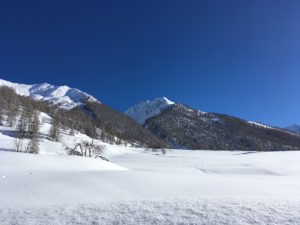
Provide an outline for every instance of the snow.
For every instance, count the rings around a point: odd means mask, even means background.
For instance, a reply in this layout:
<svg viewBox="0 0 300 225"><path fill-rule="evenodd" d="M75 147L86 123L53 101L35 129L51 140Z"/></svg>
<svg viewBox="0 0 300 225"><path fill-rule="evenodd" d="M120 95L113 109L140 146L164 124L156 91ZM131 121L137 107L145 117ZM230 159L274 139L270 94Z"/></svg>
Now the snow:
<svg viewBox="0 0 300 225"><path fill-rule="evenodd" d="M167 105L169 105L176 104L165 97L161 98L166 102Z"/></svg>
<svg viewBox="0 0 300 225"><path fill-rule="evenodd" d="M28 209L22 210L17 208L13 209L5 209L0 212L0 222L2 225L11 224L30 224L34 225L39 224L58 224L62 225L73 224L97 224L101 225L114 224L139 224L154 225L161 224L165 225L174 224L188 224L211 225L222 224L220 225L237 224L276 224L280 225L285 224L300 224L299 207L299 203L295 202L275 201L271 202L266 199L258 201L254 199L248 200L234 199L230 200L226 199L202 198L175 198L166 200L150 200L144 201L140 200L134 201L125 201L109 203L104 203L97 205L79 205L72 207L68 206L48 207L44 207L37 209Z"/></svg>
<svg viewBox="0 0 300 225"><path fill-rule="evenodd" d="M300 151L280 152L207 151L169 150L164 154L160 151L105 144L100 141L96 142L105 146L105 156L110 162L97 159L66 155L65 146L70 146L83 140L92 141L89 137L78 132L73 136L69 135L67 131L63 131L62 142L53 142L46 137L50 127L49 123L51 119L47 114L41 113L40 118L43 122L40 131L40 155L8 151L14 149L14 128L0 127L0 159L0 224L139 224L300 224L300 218Z"/></svg>
<svg viewBox="0 0 300 225"><path fill-rule="evenodd" d="M0 86L7 86L13 88L17 94L25 96L30 96L32 99L37 100L48 101L55 105L59 105L59 107L69 110L77 106L82 104L86 101L98 101L94 97L90 95L75 88L71 88L67 86L57 86L46 83L29 85L23 84L14 83L0 79Z"/></svg>
<svg viewBox="0 0 300 225"><path fill-rule="evenodd" d="M247 121L248 123L254 125L268 129L276 129L270 126L266 125L256 122L251 121Z"/></svg>
<svg viewBox="0 0 300 225"><path fill-rule="evenodd" d="M119 170L126 170L126 169L110 162L105 161L100 159L90 158L71 156L61 156L39 155L24 153L19 153L6 151L2 151L0 154L1 173L8 179L12 176L32 175L34 173L60 172L89 171ZM13 167L10 165L14 165Z"/></svg>
<svg viewBox="0 0 300 225"><path fill-rule="evenodd" d="M86 135L81 133L77 131L74 131L74 135L69 134L70 130L65 130L61 129L60 141L56 142L49 139L48 136L51 126L51 117L45 113L40 113L39 119L41 125L39 129L39 154L44 155L63 155L61 156L67 155L66 147L72 148L78 143L85 141L92 142L92 139ZM15 127L0 126L0 150L11 151L15 151L15 141L16 131ZM110 145L99 140L93 140L95 144L101 145L105 147ZM24 139L21 151L25 151L28 141L27 139ZM129 143L126 144L130 145Z"/></svg>
<svg viewBox="0 0 300 225"><path fill-rule="evenodd" d="M126 114L131 117L137 122L142 125L143 124L144 124L147 119L157 115L159 114L165 109L176 103L171 101L165 97L161 97L163 98L157 98L151 101L147 100L149 101L142 102L132 107L125 111L125 115Z"/></svg>
<svg viewBox="0 0 300 225"><path fill-rule="evenodd" d="M281 152L259 153L233 152L191 151L169 150L165 156L159 152L148 152L143 149L136 149L117 146L109 146L106 156L113 162L111 170L106 167L101 160L64 156L33 155L21 153L5 152L0 152L0 184L0 224L147 224L298 224L300 220L300 183L299 152Z"/></svg>

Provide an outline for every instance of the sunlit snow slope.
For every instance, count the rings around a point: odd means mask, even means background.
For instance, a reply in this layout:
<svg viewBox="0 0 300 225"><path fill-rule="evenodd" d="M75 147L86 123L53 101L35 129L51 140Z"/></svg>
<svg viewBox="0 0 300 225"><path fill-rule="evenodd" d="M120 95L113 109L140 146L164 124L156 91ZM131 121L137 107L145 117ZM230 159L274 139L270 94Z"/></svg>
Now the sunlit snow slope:
<svg viewBox="0 0 300 225"><path fill-rule="evenodd" d="M71 88L67 86L57 86L46 83L29 85L23 84L14 83L4 80L0 79L0 86L7 86L13 88L17 94L25 96L30 96L32 99L37 100L47 101L60 107L66 109L71 109L77 106L82 104L87 101L98 101L94 97L90 95L75 88Z"/></svg>

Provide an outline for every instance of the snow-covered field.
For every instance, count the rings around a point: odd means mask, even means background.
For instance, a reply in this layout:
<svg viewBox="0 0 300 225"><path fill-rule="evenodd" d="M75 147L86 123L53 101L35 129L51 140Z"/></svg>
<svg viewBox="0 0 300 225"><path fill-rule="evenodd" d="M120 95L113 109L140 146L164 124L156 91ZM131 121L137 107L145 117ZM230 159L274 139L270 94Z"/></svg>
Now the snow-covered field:
<svg viewBox="0 0 300 225"><path fill-rule="evenodd" d="M15 130L5 127L0 127L0 193L0 224L134 224L300 224L300 152L266 152L262 153L233 151L202 151L168 150L166 154L143 149L112 145L106 145L105 155L111 162L106 161L66 155L64 147L79 140L89 138L84 135L78 133L74 136L70 136L65 133L62 138L64 144L53 142L45 138L40 142L41 154L37 155L6 151L13 148L14 139L11 135ZM47 133L49 125L44 114L44 121L41 131L42 136Z"/></svg>
<svg viewBox="0 0 300 225"><path fill-rule="evenodd" d="M231 152L187 151L170 151L165 155L128 148L112 147L106 152L112 163L101 160L67 156L50 156L0 151L0 224L300 224L300 168L299 163L300 154L296 152L258 153Z"/></svg>

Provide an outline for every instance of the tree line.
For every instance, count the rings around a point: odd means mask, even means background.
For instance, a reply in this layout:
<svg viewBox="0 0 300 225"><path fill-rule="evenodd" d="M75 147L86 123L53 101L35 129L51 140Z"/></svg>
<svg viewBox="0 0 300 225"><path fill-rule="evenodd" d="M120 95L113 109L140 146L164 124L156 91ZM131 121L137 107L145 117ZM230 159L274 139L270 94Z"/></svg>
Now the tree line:
<svg viewBox="0 0 300 225"><path fill-rule="evenodd" d="M11 127L16 126L16 142L15 140L16 151L20 151L24 148L23 143L24 139L28 139L28 143L26 147L25 146L25 151L31 153L38 153L39 149L39 132L40 122L39 117L40 109L45 108L42 104L37 102L33 101L27 97L20 96L16 94L14 90L3 85L0 89L0 124L6 123L7 126Z"/></svg>

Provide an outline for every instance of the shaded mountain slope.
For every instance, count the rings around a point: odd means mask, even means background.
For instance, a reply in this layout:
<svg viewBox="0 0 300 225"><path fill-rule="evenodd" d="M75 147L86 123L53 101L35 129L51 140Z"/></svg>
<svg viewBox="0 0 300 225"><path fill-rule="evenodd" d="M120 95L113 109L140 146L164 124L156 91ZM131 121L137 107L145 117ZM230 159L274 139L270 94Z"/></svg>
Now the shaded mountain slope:
<svg viewBox="0 0 300 225"><path fill-rule="evenodd" d="M155 134L165 140L173 147L191 149L229 150L249 150L268 151L291 150L300 150L300 136L287 131L262 125L257 123L253 123L240 119L231 116L213 113L206 113L195 110L180 104L175 104L162 112L162 113L147 120L144 125L147 128Z"/></svg>

